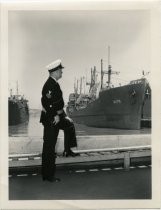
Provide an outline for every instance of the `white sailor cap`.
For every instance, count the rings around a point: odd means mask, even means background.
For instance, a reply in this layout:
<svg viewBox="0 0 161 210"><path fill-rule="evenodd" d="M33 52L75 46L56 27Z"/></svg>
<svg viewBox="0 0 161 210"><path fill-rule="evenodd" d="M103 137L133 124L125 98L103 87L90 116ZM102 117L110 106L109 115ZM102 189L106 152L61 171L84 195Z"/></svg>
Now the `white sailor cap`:
<svg viewBox="0 0 161 210"><path fill-rule="evenodd" d="M51 72L55 71L59 69L63 69L64 68L61 63L61 60L60 59L53 61L53 62L46 66L47 70L50 72Z"/></svg>

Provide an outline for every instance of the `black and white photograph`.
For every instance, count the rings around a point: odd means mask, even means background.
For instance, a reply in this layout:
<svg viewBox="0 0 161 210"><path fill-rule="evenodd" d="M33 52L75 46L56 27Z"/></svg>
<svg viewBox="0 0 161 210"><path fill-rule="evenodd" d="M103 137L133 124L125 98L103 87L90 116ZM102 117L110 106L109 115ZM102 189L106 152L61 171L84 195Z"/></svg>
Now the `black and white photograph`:
<svg viewBox="0 0 161 210"><path fill-rule="evenodd" d="M62 2L26 4L4 4L2 10L2 49L3 55L1 76L1 100L3 107L1 114L2 143L1 152L3 157L1 163L2 170L1 189L3 196L3 209L22 209L28 207L32 209L87 209L118 208L160 208L160 177L161 173L160 166L160 126L161 102L160 93L161 89L160 82L161 77L159 55L160 46L159 31L159 1L148 1L138 2L130 1L124 2L96 1L71 3L73 2Z"/></svg>

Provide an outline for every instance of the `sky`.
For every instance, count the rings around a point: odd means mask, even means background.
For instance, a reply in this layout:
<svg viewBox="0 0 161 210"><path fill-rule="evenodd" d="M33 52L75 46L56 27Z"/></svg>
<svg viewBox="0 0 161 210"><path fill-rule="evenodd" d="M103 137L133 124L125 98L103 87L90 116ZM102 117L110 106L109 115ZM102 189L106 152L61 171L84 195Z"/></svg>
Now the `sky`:
<svg viewBox="0 0 161 210"><path fill-rule="evenodd" d="M141 78L143 69L146 73L150 71L150 15L148 11L144 10L129 10L125 11L121 10L75 11L61 11L57 10L31 11L9 11L8 18L8 48L9 52L8 56L9 74L9 87L16 91L16 81L18 81L19 93L24 95L29 101L29 108L41 109L41 91L44 83L48 77L47 65L57 59L61 59L62 63L65 67L63 71L63 77L59 82L63 91L63 96L66 103L67 103L69 95L73 91L75 78L79 79L83 76L86 76L88 82L90 79L90 72L94 65L99 73L101 66L100 60L103 59L104 65L104 69L107 70L108 60L108 46L110 46L110 61L113 71L119 71L119 75L112 74L112 82L115 84L119 83L123 84L131 80ZM98 79L101 75L98 73ZM103 81L106 82L106 76Z"/></svg>

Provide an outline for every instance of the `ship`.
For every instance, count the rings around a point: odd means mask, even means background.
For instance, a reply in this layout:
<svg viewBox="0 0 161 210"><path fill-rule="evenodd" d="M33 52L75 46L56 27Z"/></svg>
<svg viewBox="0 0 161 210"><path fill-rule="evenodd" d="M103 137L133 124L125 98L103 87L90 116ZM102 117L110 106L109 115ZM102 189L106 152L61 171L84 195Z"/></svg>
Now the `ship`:
<svg viewBox="0 0 161 210"><path fill-rule="evenodd" d="M8 120L9 126L17 125L23 123L28 122L29 120L29 111L28 100L23 97L25 96L18 94L18 84L17 86L17 94L12 94L12 89L10 89L10 96L8 98Z"/></svg>
<svg viewBox="0 0 161 210"><path fill-rule="evenodd" d="M74 87L74 92L69 95L69 99L66 110L68 116L73 119L74 123L83 124L91 127L106 128L126 129L135 130L141 129L143 127L151 127L151 88L149 83L145 76L144 71L142 77L138 79L131 81L125 85L114 87L111 81L111 74L120 73L112 71L112 66L110 65L110 61L108 61L108 70L106 71L103 70L103 61L101 58L101 82L99 83L97 82L96 71L96 67L92 70L91 68L91 79L90 83L85 84L90 86L88 94L85 94L80 91L78 95L78 80ZM104 85L103 80L104 74L108 74L108 78L107 85ZM82 78L80 84L80 90L82 85Z"/></svg>

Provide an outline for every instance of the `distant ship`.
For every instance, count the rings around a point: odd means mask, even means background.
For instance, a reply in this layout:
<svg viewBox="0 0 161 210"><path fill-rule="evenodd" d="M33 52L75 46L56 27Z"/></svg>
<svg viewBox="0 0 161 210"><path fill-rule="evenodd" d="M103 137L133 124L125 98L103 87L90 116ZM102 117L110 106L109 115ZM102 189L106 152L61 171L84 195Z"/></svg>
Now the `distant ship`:
<svg viewBox="0 0 161 210"><path fill-rule="evenodd" d="M10 97L8 97L8 108L9 126L13 125L17 125L21 123L28 122L29 118L29 113L28 100L24 98L24 96L18 94L18 86L17 89L17 93L16 95L12 95L12 90L10 90Z"/></svg>
<svg viewBox="0 0 161 210"><path fill-rule="evenodd" d="M111 83L111 74L118 72L113 72L110 63L108 66L108 71L103 71L103 60L101 60L101 80L100 89L98 93L98 88L99 84L96 77L96 69L94 66L94 70L91 70L91 82L86 84L90 86L89 93L87 94L78 93L78 86L75 85L75 91L69 95L69 100L66 111L69 117L73 119L74 122L82 124L93 127L108 128L129 129L133 130L137 129L141 129L141 127L151 127L151 89L149 83L146 78L142 78L137 80L130 81L127 85L117 87L113 87ZM107 85L108 86L104 87L103 80L103 76L105 73L108 74L108 80ZM82 85L80 83L80 88Z"/></svg>

